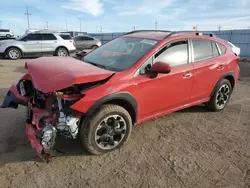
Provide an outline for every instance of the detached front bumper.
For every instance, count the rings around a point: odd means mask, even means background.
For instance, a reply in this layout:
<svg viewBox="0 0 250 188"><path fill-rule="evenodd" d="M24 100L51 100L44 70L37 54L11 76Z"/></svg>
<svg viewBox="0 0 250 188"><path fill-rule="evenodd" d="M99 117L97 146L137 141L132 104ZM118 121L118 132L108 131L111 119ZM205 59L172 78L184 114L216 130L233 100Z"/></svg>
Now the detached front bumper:
<svg viewBox="0 0 250 188"><path fill-rule="evenodd" d="M39 122L44 116L48 116L49 113L47 111L38 109L36 108L32 109L30 103L28 104L28 97L25 97L20 94L15 84L13 84L9 90L1 106L0 107L3 108L18 108L19 103L21 105L28 106L27 111L28 110L26 122L26 133L29 141L32 147L36 152L37 154L43 161L48 162L51 160L51 155L48 154L44 152L43 146L41 145L40 140L37 136L37 132L41 132L41 128L39 126Z"/></svg>
<svg viewBox="0 0 250 188"><path fill-rule="evenodd" d="M3 108L16 108L14 109L18 108L19 103L20 104L26 106L27 106L28 98L21 95L18 90L15 84L13 84L9 90L1 106L0 107Z"/></svg>

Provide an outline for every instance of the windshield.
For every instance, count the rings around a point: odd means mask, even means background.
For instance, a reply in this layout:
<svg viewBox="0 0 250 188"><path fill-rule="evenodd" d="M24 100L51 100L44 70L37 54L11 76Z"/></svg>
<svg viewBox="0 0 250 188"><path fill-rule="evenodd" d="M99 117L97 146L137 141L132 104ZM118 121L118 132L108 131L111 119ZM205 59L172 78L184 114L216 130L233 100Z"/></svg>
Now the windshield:
<svg viewBox="0 0 250 188"><path fill-rule="evenodd" d="M97 49L85 56L82 60L83 61L94 65L105 69L116 71L122 71L127 69L134 65L141 58L159 42L156 40L128 37L121 37L116 39L115 39Z"/></svg>
<svg viewBox="0 0 250 188"><path fill-rule="evenodd" d="M27 35L28 34L25 34L23 35L18 38L15 39L19 41L24 39Z"/></svg>

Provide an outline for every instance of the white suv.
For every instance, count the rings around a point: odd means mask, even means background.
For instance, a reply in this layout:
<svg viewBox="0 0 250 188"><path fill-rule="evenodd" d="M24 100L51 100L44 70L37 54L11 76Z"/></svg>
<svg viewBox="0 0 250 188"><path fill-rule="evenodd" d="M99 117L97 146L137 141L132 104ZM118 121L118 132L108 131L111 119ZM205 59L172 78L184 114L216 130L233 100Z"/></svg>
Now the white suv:
<svg viewBox="0 0 250 188"><path fill-rule="evenodd" d="M74 40L67 34L61 33L39 32L33 32L35 33L30 33L23 36L17 39L0 41L0 56L6 56L10 59L16 60L22 57L38 57L46 55L67 56L68 56L72 53L74 53L76 49L74 45Z"/></svg>
<svg viewBox="0 0 250 188"><path fill-rule="evenodd" d="M3 37L10 38L14 36L14 32L13 34L12 30L6 29L0 29L0 37Z"/></svg>

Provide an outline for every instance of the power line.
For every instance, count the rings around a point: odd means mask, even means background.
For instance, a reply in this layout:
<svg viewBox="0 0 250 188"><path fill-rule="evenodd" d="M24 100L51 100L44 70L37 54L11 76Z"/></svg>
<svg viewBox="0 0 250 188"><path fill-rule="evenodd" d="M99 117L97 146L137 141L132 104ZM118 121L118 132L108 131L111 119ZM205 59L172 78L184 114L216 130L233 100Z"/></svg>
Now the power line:
<svg viewBox="0 0 250 188"><path fill-rule="evenodd" d="M219 25L218 28L219 32L221 29L221 25Z"/></svg>
<svg viewBox="0 0 250 188"><path fill-rule="evenodd" d="M27 15L28 29L30 29L30 24L29 17L31 14L31 12L30 14L27 6L26 11L24 14Z"/></svg>
<svg viewBox="0 0 250 188"><path fill-rule="evenodd" d="M68 19L65 19L66 23L66 31L68 31L67 20Z"/></svg>
<svg viewBox="0 0 250 188"><path fill-rule="evenodd" d="M155 24L155 30L159 29L158 28L158 23L156 19Z"/></svg>
<svg viewBox="0 0 250 188"><path fill-rule="evenodd" d="M78 18L80 22L80 32L81 30L81 18L79 16Z"/></svg>

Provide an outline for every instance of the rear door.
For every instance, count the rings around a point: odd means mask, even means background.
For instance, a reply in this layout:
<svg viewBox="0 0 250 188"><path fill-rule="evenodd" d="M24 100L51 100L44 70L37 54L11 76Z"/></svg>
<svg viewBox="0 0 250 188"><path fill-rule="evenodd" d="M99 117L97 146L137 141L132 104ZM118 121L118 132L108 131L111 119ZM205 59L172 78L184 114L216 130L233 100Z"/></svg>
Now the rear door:
<svg viewBox="0 0 250 188"><path fill-rule="evenodd" d="M93 46L94 42L94 38L86 36L83 36L83 44L82 42L84 49L89 49Z"/></svg>
<svg viewBox="0 0 250 188"><path fill-rule="evenodd" d="M42 38L40 33L33 33L35 34L31 34L27 35L23 41L23 49L24 53L30 53L28 54L37 53L41 54L42 50Z"/></svg>
<svg viewBox="0 0 250 188"><path fill-rule="evenodd" d="M194 69L193 76L193 87L191 96L192 100L192 101L196 101L205 99L205 98L209 97L216 83L220 78L222 74L222 69L220 69L221 64L223 64L223 58L221 58L216 42L210 41L212 40L200 39L192 39L192 46L193 56L192 60Z"/></svg>
<svg viewBox="0 0 250 188"><path fill-rule="evenodd" d="M42 36L42 53L45 54L54 54L55 51L58 45L58 41L56 37L51 33L45 33L41 34Z"/></svg>

